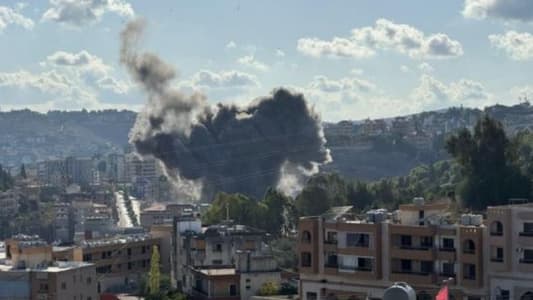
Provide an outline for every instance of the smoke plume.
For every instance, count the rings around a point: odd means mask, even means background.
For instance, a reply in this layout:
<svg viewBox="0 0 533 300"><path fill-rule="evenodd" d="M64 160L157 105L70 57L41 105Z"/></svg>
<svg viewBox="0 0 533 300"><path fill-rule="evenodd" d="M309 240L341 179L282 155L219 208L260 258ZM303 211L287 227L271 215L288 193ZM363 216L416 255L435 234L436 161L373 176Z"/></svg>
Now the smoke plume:
<svg viewBox="0 0 533 300"><path fill-rule="evenodd" d="M299 189L303 179L318 171L318 167L330 160L329 150L325 146L325 141L319 116L309 107L303 96L281 88L274 90L271 95L257 99L247 107L219 104L214 107L207 105L205 96L199 94L185 95L172 87L172 81L177 77L174 68L160 59L157 55L139 51L138 44L145 27L144 20L133 20L122 32L121 62L125 65L131 76L148 96L148 103L138 115L135 124L130 133L130 141L135 147L137 152L143 155L152 155L162 161L168 174L179 184L194 182L202 185L202 196L206 198L219 191L242 193L260 198L268 187L277 187L290 194Z"/></svg>

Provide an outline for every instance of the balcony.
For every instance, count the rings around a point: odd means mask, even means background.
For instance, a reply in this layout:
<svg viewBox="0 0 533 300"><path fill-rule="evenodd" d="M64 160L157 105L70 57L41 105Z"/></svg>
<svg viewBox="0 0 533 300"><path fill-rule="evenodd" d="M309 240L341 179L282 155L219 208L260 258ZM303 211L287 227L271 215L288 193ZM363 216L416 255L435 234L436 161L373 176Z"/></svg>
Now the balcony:
<svg viewBox="0 0 533 300"><path fill-rule="evenodd" d="M475 254L475 249L469 249L465 248L464 250L463 248L463 253L466 254Z"/></svg>
<svg viewBox="0 0 533 300"><path fill-rule="evenodd" d="M456 250L455 248L443 247L439 248L439 251L444 252L455 252Z"/></svg>
<svg viewBox="0 0 533 300"><path fill-rule="evenodd" d="M439 275L441 277L451 278L455 278L456 276L456 274L454 273L444 272L440 272Z"/></svg>
<svg viewBox="0 0 533 300"><path fill-rule="evenodd" d="M493 231L495 232L490 232L490 236L503 236L503 232L501 231Z"/></svg>
<svg viewBox="0 0 533 300"><path fill-rule="evenodd" d="M494 257L490 259L491 262L495 262L499 263L503 262L503 257Z"/></svg>
<svg viewBox="0 0 533 300"><path fill-rule="evenodd" d="M533 264L533 258L523 258L519 260L520 263L525 264Z"/></svg>
<svg viewBox="0 0 533 300"><path fill-rule="evenodd" d="M393 274L407 274L421 276L427 276L433 273L429 272L414 271L410 270L398 270L396 271L392 271Z"/></svg>
<svg viewBox="0 0 533 300"><path fill-rule="evenodd" d="M533 232L529 231L522 231L524 232L519 232L519 236L528 237L533 237Z"/></svg>
<svg viewBox="0 0 533 300"><path fill-rule="evenodd" d="M400 245L400 247L398 248L405 250L412 250L423 251L427 251L433 248L431 247L433 246L425 245L416 246L410 245Z"/></svg>
<svg viewBox="0 0 533 300"><path fill-rule="evenodd" d="M324 267L327 268L338 268L339 264L338 266L338 263L328 263L324 264Z"/></svg>
<svg viewBox="0 0 533 300"><path fill-rule="evenodd" d="M339 266L339 270L348 271L368 272L370 272L372 271L372 267L362 266Z"/></svg>
<svg viewBox="0 0 533 300"><path fill-rule="evenodd" d="M336 240L324 240L324 244L331 245L337 245L338 241Z"/></svg>

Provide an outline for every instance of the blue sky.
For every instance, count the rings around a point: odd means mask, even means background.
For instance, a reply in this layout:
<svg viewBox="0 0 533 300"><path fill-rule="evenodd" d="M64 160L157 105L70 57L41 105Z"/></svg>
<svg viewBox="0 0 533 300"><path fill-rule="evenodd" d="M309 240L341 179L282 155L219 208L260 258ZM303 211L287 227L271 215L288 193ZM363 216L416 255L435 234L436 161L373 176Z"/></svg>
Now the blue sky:
<svg viewBox="0 0 533 300"><path fill-rule="evenodd" d="M200 91L214 104L220 102L244 105L282 85L304 94L314 108L328 121L392 116L459 105L479 107L496 103L511 104L519 102L519 97L533 97L533 80L531 75L533 56L533 0L502 0L392 1L388 0L348 1L257 1L234 0L226 1L53 0L25 2L0 0L0 110L28 108L44 112L51 109L82 109L124 108L140 110L146 98L128 77L126 72L119 62L120 31L131 18L142 17L148 21L148 31L141 45L176 67L180 75L174 84L185 92Z"/></svg>

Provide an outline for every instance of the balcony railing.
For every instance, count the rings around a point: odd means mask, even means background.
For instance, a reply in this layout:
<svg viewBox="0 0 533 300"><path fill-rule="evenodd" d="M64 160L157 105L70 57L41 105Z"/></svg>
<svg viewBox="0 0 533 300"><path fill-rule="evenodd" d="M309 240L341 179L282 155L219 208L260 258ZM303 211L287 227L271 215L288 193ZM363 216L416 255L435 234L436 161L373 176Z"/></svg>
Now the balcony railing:
<svg viewBox="0 0 533 300"><path fill-rule="evenodd" d="M475 254L475 249L471 249L465 248L464 250L463 248L463 253L466 254Z"/></svg>
<svg viewBox="0 0 533 300"><path fill-rule="evenodd" d="M405 250L412 250L423 251L427 251L431 249L432 247L433 246L419 245L421 246L405 245L400 245L400 247L398 248Z"/></svg>
<svg viewBox="0 0 533 300"><path fill-rule="evenodd" d="M529 237L533 237L533 232L529 231L522 231L524 232L519 232L519 236Z"/></svg>
<svg viewBox="0 0 533 300"><path fill-rule="evenodd" d="M395 270L397 271L392 271L392 273L401 274L406 274L422 276L427 276L433 273L431 272L414 271L410 270Z"/></svg>
<svg viewBox="0 0 533 300"><path fill-rule="evenodd" d="M493 236L503 236L503 232L501 231L496 231L494 232L490 232L490 235Z"/></svg>
<svg viewBox="0 0 533 300"><path fill-rule="evenodd" d="M533 259L531 258L523 258L518 262L525 264L533 264Z"/></svg>
<svg viewBox="0 0 533 300"><path fill-rule="evenodd" d="M456 250L455 248L443 247L439 248L439 251L444 252L455 252Z"/></svg>
<svg viewBox="0 0 533 300"><path fill-rule="evenodd" d="M439 276L443 277L454 278L456 277L456 274L455 273L441 272L440 271Z"/></svg>
<svg viewBox="0 0 533 300"><path fill-rule="evenodd" d="M503 262L503 258L501 257L493 257L495 258L491 258L490 261L493 262Z"/></svg>
<svg viewBox="0 0 533 300"><path fill-rule="evenodd" d="M324 240L324 244L337 245L338 241L336 240Z"/></svg>
<svg viewBox="0 0 533 300"><path fill-rule="evenodd" d="M339 268L340 270L355 271L369 272L372 271L372 267L360 266L355 267L353 266L342 266L343 265L339 266Z"/></svg>
<svg viewBox="0 0 533 300"><path fill-rule="evenodd" d="M463 279L470 280L476 280L476 276L471 274L464 274Z"/></svg>
<svg viewBox="0 0 533 300"><path fill-rule="evenodd" d="M324 264L324 267L327 268L338 268L339 264L338 266L338 263L328 263Z"/></svg>

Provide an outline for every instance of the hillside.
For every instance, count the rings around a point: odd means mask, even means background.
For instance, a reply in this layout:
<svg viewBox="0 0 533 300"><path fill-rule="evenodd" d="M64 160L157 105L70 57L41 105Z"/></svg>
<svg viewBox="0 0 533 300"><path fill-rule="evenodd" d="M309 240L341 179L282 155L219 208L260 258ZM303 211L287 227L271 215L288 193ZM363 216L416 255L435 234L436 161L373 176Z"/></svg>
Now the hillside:
<svg viewBox="0 0 533 300"><path fill-rule="evenodd" d="M498 105L482 109L454 108L386 119L354 121L343 121L336 123L323 123L328 146L331 150L333 162L324 167L324 171L335 171L345 176L368 180L405 175L412 169L421 164L429 164L449 157L442 148L446 137L460 128L473 126L477 119L485 113L501 121L509 134L533 128L533 107L526 103L509 107ZM84 110L67 112L54 111L44 114L23 110L22 111L0 112L0 164L11 166L72 155L77 156L87 156L112 152L122 151L127 145L129 131L135 120L136 112L111 110L89 112Z"/></svg>

